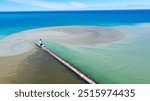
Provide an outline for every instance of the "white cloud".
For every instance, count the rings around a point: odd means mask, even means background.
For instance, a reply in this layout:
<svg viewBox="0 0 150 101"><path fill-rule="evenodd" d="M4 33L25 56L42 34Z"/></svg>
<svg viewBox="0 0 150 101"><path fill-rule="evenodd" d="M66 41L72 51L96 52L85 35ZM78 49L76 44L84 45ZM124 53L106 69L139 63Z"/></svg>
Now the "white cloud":
<svg viewBox="0 0 150 101"><path fill-rule="evenodd" d="M133 9L150 9L150 4L146 3L148 4L144 3L124 3L126 4L119 3L121 4L117 3L119 4L108 4L96 6L91 7L92 10L97 10L95 9L102 10L120 10Z"/></svg>
<svg viewBox="0 0 150 101"><path fill-rule="evenodd" d="M23 4L34 6L47 9L52 10L61 10L76 9L84 9L88 8L85 4L78 2L72 2L64 3L50 2L39 0L8 0L11 2Z"/></svg>
<svg viewBox="0 0 150 101"><path fill-rule="evenodd" d="M85 4L78 2L70 2L70 4L72 7L79 8L88 8Z"/></svg>
<svg viewBox="0 0 150 101"><path fill-rule="evenodd" d="M113 4L107 3L108 4L104 3L106 4L100 3L95 5L91 4L86 4L79 2L75 2L75 0L73 1L63 3L59 2L50 2L50 0L49 1L39 0L8 0L11 2L19 4L28 5L32 6L37 8L37 10L41 10L39 9L46 10L109 10L124 9L150 9L150 5L149 3L145 4L147 3L123 3L125 4L121 3L120 4L118 3ZM28 8L23 8L26 9Z"/></svg>

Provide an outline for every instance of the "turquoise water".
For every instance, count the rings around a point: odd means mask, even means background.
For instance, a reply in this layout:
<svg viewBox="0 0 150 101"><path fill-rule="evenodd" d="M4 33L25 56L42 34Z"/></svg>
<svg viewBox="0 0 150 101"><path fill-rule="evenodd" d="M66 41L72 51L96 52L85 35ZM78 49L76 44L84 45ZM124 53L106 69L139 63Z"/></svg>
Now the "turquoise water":
<svg viewBox="0 0 150 101"><path fill-rule="evenodd" d="M117 83L136 84L138 83L143 84L150 83L149 76L150 78L150 31L145 32L144 33L142 28L138 29L139 34L134 34L128 33L126 34L126 38L115 43L97 46L74 46L63 44L52 42L45 42L46 46L51 50L55 52L66 60L68 61L75 66L80 70L85 73L91 77L96 81L99 83ZM148 27L143 30L148 30L150 27Z"/></svg>
<svg viewBox="0 0 150 101"><path fill-rule="evenodd" d="M25 30L30 29L45 27L52 26L76 26L80 25L87 26L103 26L112 27L116 28L118 26L129 25L133 27L133 29L120 29L120 31L123 31L125 35L124 39L114 43L110 44L103 45L97 46L73 46L71 45L48 41L46 42L46 46L68 61L89 76L99 83L150 83L150 44L150 30L149 32L150 27L139 27L134 29L134 26L139 26L136 24L146 23L150 23L150 10L135 10L131 11L92 11L58 12L19 12L9 13L11 12L0 13L0 39L1 39L14 33Z"/></svg>

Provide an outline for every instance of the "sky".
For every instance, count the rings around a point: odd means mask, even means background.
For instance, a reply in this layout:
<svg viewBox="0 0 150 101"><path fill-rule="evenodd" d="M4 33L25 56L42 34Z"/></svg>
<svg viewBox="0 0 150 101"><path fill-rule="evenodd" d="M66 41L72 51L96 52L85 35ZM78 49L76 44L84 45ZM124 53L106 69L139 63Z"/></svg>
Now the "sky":
<svg viewBox="0 0 150 101"><path fill-rule="evenodd" d="M150 0L0 0L0 11L46 11L69 10L114 10L131 9L150 9Z"/></svg>

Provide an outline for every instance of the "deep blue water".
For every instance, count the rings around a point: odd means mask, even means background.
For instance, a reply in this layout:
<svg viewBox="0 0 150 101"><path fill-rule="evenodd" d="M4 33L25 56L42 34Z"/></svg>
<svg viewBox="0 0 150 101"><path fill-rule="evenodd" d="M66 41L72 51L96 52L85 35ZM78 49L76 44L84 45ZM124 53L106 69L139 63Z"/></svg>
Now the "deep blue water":
<svg viewBox="0 0 150 101"><path fill-rule="evenodd" d="M117 11L61 11L37 12L0 12L0 38L4 37L10 34L20 31L28 29L38 28L42 27L55 26L82 25L88 25L105 26L124 25L134 24L139 23L146 23L150 22L150 10L119 10Z"/></svg>

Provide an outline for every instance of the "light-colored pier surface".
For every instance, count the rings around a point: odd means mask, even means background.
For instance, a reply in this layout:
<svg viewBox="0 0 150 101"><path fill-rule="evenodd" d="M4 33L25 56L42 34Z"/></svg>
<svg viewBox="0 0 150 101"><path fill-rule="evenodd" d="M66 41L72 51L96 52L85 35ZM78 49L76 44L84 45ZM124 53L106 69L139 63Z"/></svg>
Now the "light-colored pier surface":
<svg viewBox="0 0 150 101"><path fill-rule="evenodd" d="M84 74L78 70L66 61L50 50L49 49L45 47L40 47L38 44L38 46L47 52L56 59L63 64L72 71L74 72L84 80L88 83L91 84L96 84L96 82L95 82Z"/></svg>

